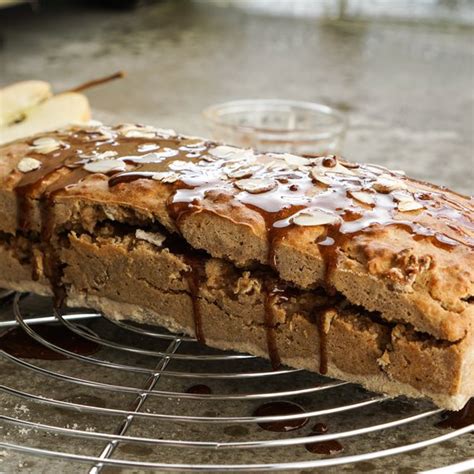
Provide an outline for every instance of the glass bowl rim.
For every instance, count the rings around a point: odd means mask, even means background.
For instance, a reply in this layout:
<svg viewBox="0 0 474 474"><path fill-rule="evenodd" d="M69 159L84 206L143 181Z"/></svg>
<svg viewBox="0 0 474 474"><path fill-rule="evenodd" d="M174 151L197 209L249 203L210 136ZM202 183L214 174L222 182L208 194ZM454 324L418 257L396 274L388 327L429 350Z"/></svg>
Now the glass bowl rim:
<svg viewBox="0 0 474 474"><path fill-rule="evenodd" d="M205 119L209 120L212 124L244 132L256 132L271 133L281 135L289 135L297 133L310 133L315 136L330 136L344 132L348 125L348 120L345 114L341 111L334 107L319 103L307 101L282 99L243 99L239 100L235 100L213 104L205 108L202 112ZM315 112L336 118L335 126L337 127L337 131L317 131L312 128L302 128L294 130L278 130L270 128L260 127L255 127L246 125L230 124L220 119L219 112L229 108L239 106L254 106L256 105L279 105L297 108Z"/></svg>

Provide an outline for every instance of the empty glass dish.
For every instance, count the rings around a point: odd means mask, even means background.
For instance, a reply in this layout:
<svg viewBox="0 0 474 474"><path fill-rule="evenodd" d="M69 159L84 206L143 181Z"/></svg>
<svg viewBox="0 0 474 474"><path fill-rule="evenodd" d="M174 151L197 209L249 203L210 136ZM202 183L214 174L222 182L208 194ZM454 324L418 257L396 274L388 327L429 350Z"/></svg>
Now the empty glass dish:
<svg viewBox="0 0 474 474"><path fill-rule="evenodd" d="M228 144L243 147L251 147L260 151L287 152L299 154L332 154L340 152L347 126L346 118L342 113L326 105L302 101L280 100L239 100L213 105L205 109L203 113L211 132L213 139Z"/></svg>

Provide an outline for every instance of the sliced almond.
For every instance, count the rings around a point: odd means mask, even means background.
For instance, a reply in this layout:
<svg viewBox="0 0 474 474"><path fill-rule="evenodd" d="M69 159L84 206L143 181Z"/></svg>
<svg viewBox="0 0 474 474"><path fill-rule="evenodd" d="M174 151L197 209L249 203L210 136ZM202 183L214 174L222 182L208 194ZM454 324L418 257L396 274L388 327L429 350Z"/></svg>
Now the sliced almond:
<svg viewBox="0 0 474 474"><path fill-rule="evenodd" d="M290 168L295 168L297 169L301 167L307 166L310 164L310 160L307 158L302 157L295 155L287 153L283 154L282 153L282 157Z"/></svg>
<svg viewBox="0 0 474 474"><path fill-rule="evenodd" d="M113 140L115 137L115 135L111 129L101 126L103 127L89 128L83 128L79 131L84 131L89 134L89 141L102 141Z"/></svg>
<svg viewBox="0 0 474 474"><path fill-rule="evenodd" d="M343 165L341 163L337 162L336 166L333 167L328 169L329 172L342 174L345 175L356 175L356 173Z"/></svg>
<svg viewBox="0 0 474 474"><path fill-rule="evenodd" d="M265 163L264 162L264 167L269 171L275 171L282 170L286 167L284 167L284 162L280 160L274 159L270 161Z"/></svg>
<svg viewBox="0 0 474 474"><path fill-rule="evenodd" d="M391 170L394 174L402 176L406 176L406 172L403 170Z"/></svg>
<svg viewBox="0 0 474 474"><path fill-rule="evenodd" d="M418 202L414 200L405 200L398 203L398 210L402 212L409 212L419 210L424 208L424 206Z"/></svg>
<svg viewBox="0 0 474 474"><path fill-rule="evenodd" d="M356 173L350 169L347 168L340 163L336 162L335 166L331 167L324 166L322 163L322 158L317 158L315 159L311 159L311 163L313 167L312 170L313 171L320 174L326 174L331 175L329 174L337 175L337 174L341 175L356 176Z"/></svg>
<svg viewBox="0 0 474 474"><path fill-rule="evenodd" d="M242 179L234 183L235 186L243 191L250 192L248 193L256 194L266 192L271 190L275 188L278 184L272 179L268 179L251 178L247 179Z"/></svg>
<svg viewBox="0 0 474 474"><path fill-rule="evenodd" d="M40 137L33 141L33 146L29 148L36 153L46 154L56 150L61 147L61 142L52 137Z"/></svg>
<svg viewBox="0 0 474 474"><path fill-rule="evenodd" d="M204 151L207 149L206 144L206 140L202 138L198 137L188 137L184 140L183 140L182 144L179 148L180 150L185 151Z"/></svg>
<svg viewBox="0 0 474 474"><path fill-rule="evenodd" d="M90 120L85 122L79 121L72 121L65 126L59 129L59 131L66 132L73 130L81 131L88 133L102 133L106 134L111 135L111 130L107 128L102 122L95 120Z"/></svg>
<svg viewBox="0 0 474 474"><path fill-rule="evenodd" d="M103 127L103 123L97 120L90 120L85 122L81 122L75 121L70 124L70 126L79 128L85 131L97 131L98 128Z"/></svg>
<svg viewBox="0 0 474 474"><path fill-rule="evenodd" d="M237 168L226 171L226 175L230 178L234 178L238 179L249 178L257 171L261 168L257 166L243 166Z"/></svg>
<svg viewBox="0 0 474 474"><path fill-rule="evenodd" d="M324 170L318 167L311 169L311 175L313 179L323 184L328 185L328 186L332 184L332 179L324 174Z"/></svg>
<svg viewBox="0 0 474 474"><path fill-rule="evenodd" d="M397 190L405 189L407 185L400 180L395 179L390 177L383 176L379 176L373 184L373 188L377 191L383 193L388 193L392 191Z"/></svg>
<svg viewBox="0 0 474 474"><path fill-rule="evenodd" d="M158 144L154 143L146 143L139 145L136 149L140 152L146 153L144 152L151 152L156 150L160 148L160 147Z"/></svg>
<svg viewBox="0 0 474 474"><path fill-rule="evenodd" d="M387 168L383 167L379 165L374 165L370 164L372 165L365 165L366 170L367 170L377 175L381 175L387 172L388 171Z"/></svg>
<svg viewBox="0 0 474 474"><path fill-rule="evenodd" d="M127 165L123 161L110 159L102 159L104 160L90 161L83 165L84 169L92 173L108 173L114 171L125 171Z"/></svg>
<svg viewBox="0 0 474 474"><path fill-rule="evenodd" d="M97 153L90 155L81 155L78 157L81 159L73 164L78 165L94 162L96 161L109 160L117 156L118 155L117 151L109 150L101 153Z"/></svg>
<svg viewBox="0 0 474 474"><path fill-rule="evenodd" d="M173 160L169 165L169 169L176 171L187 170L191 169L195 166L193 162L189 161L177 160Z"/></svg>
<svg viewBox="0 0 474 474"><path fill-rule="evenodd" d="M242 151L241 149L235 147L224 145L220 145L208 151L208 153L212 156L218 158L222 158L224 159L234 157L234 155Z"/></svg>
<svg viewBox="0 0 474 474"><path fill-rule="evenodd" d="M334 214L329 213L318 209L305 209L297 214L290 219L295 224L301 226L317 226L322 225L335 224L340 221L340 217Z"/></svg>
<svg viewBox="0 0 474 474"><path fill-rule="evenodd" d="M131 138L154 138L157 136L158 130L151 126L141 126L133 124L124 124L118 127L118 131L126 137Z"/></svg>
<svg viewBox="0 0 474 474"><path fill-rule="evenodd" d="M199 155L207 150L207 147L205 146L192 146L184 145L179 147L179 150L182 151L193 154L194 155Z"/></svg>
<svg viewBox="0 0 474 474"><path fill-rule="evenodd" d="M356 169L360 168L360 165L357 163L345 161L344 160L341 164L345 167L349 169Z"/></svg>
<svg viewBox="0 0 474 474"><path fill-rule="evenodd" d="M179 154L177 150L169 148L165 148L161 151L153 152L142 155L138 155L122 156L120 159L124 161L129 162L141 164L155 163L159 163L165 160L166 158L173 157Z"/></svg>
<svg viewBox="0 0 474 474"><path fill-rule="evenodd" d="M177 173L173 172L169 171L171 172L156 172L152 175L152 179L163 182L164 183L173 183L179 180L179 176Z"/></svg>
<svg viewBox="0 0 474 474"><path fill-rule="evenodd" d="M140 138L151 139L156 137L156 133L153 131L132 130L125 132L124 134L125 137L130 138Z"/></svg>
<svg viewBox="0 0 474 474"><path fill-rule="evenodd" d="M251 164L255 162L257 157L253 151L254 150L248 149L243 150L239 149L234 153L230 153L228 157L224 157L220 159L225 159L226 165L232 165L239 166Z"/></svg>
<svg viewBox="0 0 474 474"><path fill-rule="evenodd" d="M237 162L241 164L246 163L246 164L253 163L256 161L257 157L252 149L242 149L237 152L238 153L233 154L230 160L229 161Z"/></svg>
<svg viewBox="0 0 474 474"><path fill-rule="evenodd" d="M178 136L177 135L176 131L172 129L154 128L155 132L161 137L166 139L174 137Z"/></svg>
<svg viewBox="0 0 474 474"><path fill-rule="evenodd" d="M89 156L88 159L91 161L97 161L109 159L117 156L118 155L117 151L109 150L104 152Z"/></svg>
<svg viewBox="0 0 474 474"><path fill-rule="evenodd" d="M375 203L375 196L372 194L368 192L362 191L349 191L350 196L357 200L358 201L368 205L374 205Z"/></svg>
<svg viewBox="0 0 474 474"><path fill-rule="evenodd" d="M42 164L41 161L38 160L34 158L29 157L25 157L18 163L17 168L18 170L23 173L27 173L35 170L40 168Z"/></svg>
<svg viewBox="0 0 474 474"><path fill-rule="evenodd" d="M153 131L153 133L156 129L150 125L142 125L130 123L124 123L117 126L117 130L122 133L126 133L129 131L135 130L148 131Z"/></svg>
<svg viewBox="0 0 474 474"><path fill-rule="evenodd" d="M158 247L162 247L163 242L166 240L166 236L165 236L158 232L148 232L140 229L136 229L135 236L138 240L142 240L147 242Z"/></svg>
<svg viewBox="0 0 474 474"><path fill-rule="evenodd" d="M407 201L412 201L413 197L411 193L410 193L406 190L395 190L391 192L391 196L398 202Z"/></svg>

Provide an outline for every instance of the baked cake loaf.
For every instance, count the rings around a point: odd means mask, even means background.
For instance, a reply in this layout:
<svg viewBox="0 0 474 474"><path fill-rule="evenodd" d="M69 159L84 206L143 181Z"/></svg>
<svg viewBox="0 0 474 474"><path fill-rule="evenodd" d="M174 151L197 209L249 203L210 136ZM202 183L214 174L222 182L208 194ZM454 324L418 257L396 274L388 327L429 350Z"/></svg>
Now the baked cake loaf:
<svg viewBox="0 0 474 474"><path fill-rule="evenodd" d="M403 173L378 166L351 163L334 156L300 156L270 153L262 154L142 125L105 126L91 123L17 141L0 147L0 287L54 295L57 304L95 308L111 319L127 319L161 326L191 335L213 347L247 352L270 359L274 367L283 364L362 384L369 389L393 395L431 398L440 407L459 410L474 393L474 253L473 200L444 188L407 178Z"/></svg>

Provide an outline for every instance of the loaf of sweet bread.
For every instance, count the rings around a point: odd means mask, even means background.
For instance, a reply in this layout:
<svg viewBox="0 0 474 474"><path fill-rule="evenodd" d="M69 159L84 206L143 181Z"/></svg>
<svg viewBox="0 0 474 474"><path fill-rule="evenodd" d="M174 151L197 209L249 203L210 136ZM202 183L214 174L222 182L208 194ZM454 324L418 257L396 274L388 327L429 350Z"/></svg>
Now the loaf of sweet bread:
<svg viewBox="0 0 474 474"><path fill-rule="evenodd" d="M393 395L431 398L438 406L458 410L474 393L474 253L473 200L444 188L407 178L402 171L390 171L380 166L351 163L335 156L298 156L290 154L258 153L146 126L128 124L112 127L91 123L17 141L0 147L0 287L53 295L57 303L99 309L108 318L134 320L193 335L210 346L246 352L270 359L274 367L284 364L359 383L369 389Z"/></svg>

